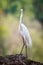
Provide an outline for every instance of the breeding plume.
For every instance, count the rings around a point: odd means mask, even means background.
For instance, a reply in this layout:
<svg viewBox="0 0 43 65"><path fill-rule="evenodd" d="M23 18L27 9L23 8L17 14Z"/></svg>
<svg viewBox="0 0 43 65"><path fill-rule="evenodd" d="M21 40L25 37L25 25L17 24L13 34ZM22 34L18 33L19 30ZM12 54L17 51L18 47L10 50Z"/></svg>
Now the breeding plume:
<svg viewBox="0 0 43 65"><path fill-rule="evenodd" d="M31 49L32 45L32 42L30 34L26 26L22 23L23 13L23 9L21 9L20 21L18 31L19 35L22 37L23 42L23 46L20 53L21 54L25 45L26 49L26 58L27 56L27 47L28 45Z"/></svg>

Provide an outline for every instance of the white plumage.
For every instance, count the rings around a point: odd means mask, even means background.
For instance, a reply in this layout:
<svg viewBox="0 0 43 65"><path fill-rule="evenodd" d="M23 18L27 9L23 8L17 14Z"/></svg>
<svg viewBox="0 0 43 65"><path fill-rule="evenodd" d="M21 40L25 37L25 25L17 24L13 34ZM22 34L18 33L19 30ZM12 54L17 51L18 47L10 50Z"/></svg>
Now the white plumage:
<svg viewBox="0 0 43 65"><path fill-rule="evenodd" d="M21 9L20 24L19 24L19 28L18 31L23 40L23 42L26 47L29 46L30 48L32 47L32 40L31 40L31 37L30 34L27 28L22 22L22 17L23 17L23 9ZM22 49L23 51L24 45ZM26 54L28 54L26 53ZM22 52L22 51L21 52ZM27 51L26 51L27 52Z"/></svg>
<svg viewBox="0 0 43 65"><path fill-rule="evenodd" d="M25 38L25 43L26 41L25 45L29 46L31 49L32 45L32 42L30 34L27 28L24 24L21 23L20 28L20 35Z"/></svg>

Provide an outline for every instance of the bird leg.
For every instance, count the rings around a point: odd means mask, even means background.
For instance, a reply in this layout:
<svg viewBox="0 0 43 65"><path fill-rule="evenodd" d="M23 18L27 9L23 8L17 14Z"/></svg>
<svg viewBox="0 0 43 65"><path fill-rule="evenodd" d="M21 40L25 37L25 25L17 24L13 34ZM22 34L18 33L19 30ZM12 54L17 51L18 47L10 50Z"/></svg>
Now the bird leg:
<svg viewBox="0 0 43 65"><path fill-rule="evenodd" d="M27 46L25 44L26 52L26 59L28 57L27 54Z"/></svg>
<svg viewBox="0 0 43 65"><path fill-rule="evenodd" d="M22 53L25 43L24 45L24 37L22 35L23 44L20 54ZM21 32L21 34L22 34L22 33Z"/></svg>
<svg viewBox="0 0 43 65"><path fill-rule="evenodd" d="M21 54L23 50L24 46L24 43L20 53Z"/></svg>

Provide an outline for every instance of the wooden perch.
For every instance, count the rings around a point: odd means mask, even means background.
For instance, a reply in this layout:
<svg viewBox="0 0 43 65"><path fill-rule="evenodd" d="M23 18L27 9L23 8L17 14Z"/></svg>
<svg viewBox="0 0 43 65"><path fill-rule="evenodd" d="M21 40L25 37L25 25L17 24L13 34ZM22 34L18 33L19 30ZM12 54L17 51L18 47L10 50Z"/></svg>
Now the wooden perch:
<svg viewBox="0 0 43 65"><path fill-rule="evenodd" d="M12 55L0 56L0 65L43 65L43 63L38 62L28 59L22 54L15 54L17 55Z"/></svg>

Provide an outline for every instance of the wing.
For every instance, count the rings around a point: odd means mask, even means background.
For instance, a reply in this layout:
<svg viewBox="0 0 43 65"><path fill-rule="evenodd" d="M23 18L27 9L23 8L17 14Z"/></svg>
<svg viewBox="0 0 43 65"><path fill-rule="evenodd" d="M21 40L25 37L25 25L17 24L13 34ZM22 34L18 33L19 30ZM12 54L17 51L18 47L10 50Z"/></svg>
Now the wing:
<svg viewBox="0 0 43 65"><path fill-rule="evenodd" d="M25 37L27 42L30 47L32 46L32 42L30 34L27 28L24 24L21 24L20 28L22 32L22 33Z"/></svg>

